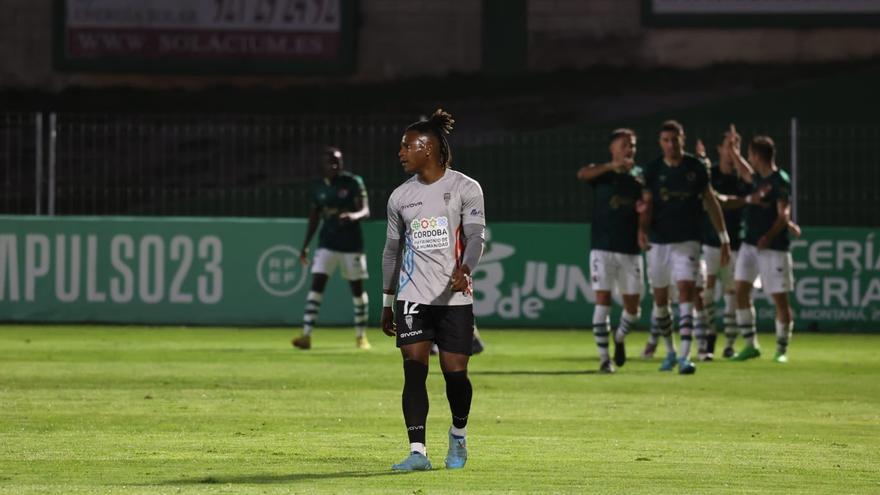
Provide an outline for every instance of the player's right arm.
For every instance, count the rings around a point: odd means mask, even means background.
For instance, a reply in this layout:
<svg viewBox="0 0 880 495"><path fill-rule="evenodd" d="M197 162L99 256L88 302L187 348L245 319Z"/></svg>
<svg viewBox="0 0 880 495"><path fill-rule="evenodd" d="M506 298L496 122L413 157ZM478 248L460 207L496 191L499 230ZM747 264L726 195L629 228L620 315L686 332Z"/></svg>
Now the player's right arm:
<svg viewBox="0 0 880 495"><path fill-rule="evenodd" d="M306 234L300 254L300 260L303 265L308 265L308 247L317 230L320 220L320 207L313 205L309 215L307 230Z"/></svg>
<svg viewBox="0 0 880 495"><path fill-rule="evenodd" d="M396 205L395 197L393 193L388 201L387 212L387 227L386 240L382 259L383 293L382 297L383 305L381 324L383 332L389 336L397 335L394 321L393 306L400 272L405 234L405 228L399 211Z"/></svg>
<svg viewBox="0 0 880 495"><path fill-rule="evenodd" d="M578 180L585 181L592 181L606 173L614 170L612 163L611 162L603 164L591 164L580 168L577 173Z"/></svg>
<svg viewBox="0 0 880 495"><path fill-rule="evenodd" d="M577 173L577 179L584 181L592 181L606 173L611 172L619 172L631 170L634 165L634 161L631 157L618 162L613 161L602 164L591 164L580 168Z"/></svg>
<svg viewBox="0 0 880 495"><path fill-rule="evenodd" d="M728 195L722 194L716 192L715 194L721 207L728 210L741 208L749 204L760 204L763 198L770 190L767 186L762 188L745 196Z"/></svg>

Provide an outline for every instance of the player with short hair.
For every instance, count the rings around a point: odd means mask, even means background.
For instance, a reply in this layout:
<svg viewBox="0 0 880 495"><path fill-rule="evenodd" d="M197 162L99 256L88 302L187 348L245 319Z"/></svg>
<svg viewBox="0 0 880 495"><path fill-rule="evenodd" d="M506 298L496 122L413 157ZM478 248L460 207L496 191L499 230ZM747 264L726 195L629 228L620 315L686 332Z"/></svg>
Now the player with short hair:
<svg viewBox="0 0 880 495"><path fill-rule="evenodd" d="M733 270L737 253L741 243L742 209L734 207L730 208L722 201L722 205L726 228L730 239L731 261L725 267L720 264L720 241L708 216L704 214L702 234L702 258L706 271L705 285L699 301L697 316L698 358L703 361L714 360L715 344L717 337L715 326L715 291L717 284L721 283L724 303L723 322L723 329L726 339L723 355L728 358L734 354L733 346L738 332L735 316L736 306ZM730 152L729 133L725 133L717 146L718 158L717 165L711 167L710 178L713 189L720 197L742 198L751 192L748 183L741 178ZM704 149L697 146L697 156L708 160ZM701 324L705 324L705 334L699 330ZM704 314L701 318L700 312L701 308Z"/></svg>
<svg viewBox="0 0 880 495"><path fill-rule="evenodd" d="M788 362L787 351L793 328L793 316L789 300L789 292L794 288L793 265L790 249L790 230L796 233L800 230L790 219L790 205L791 183L788 174L777 167L775 160L776 149L774 141L768 136L759 135L752 139L748 149L748 161L740 155L741 137L731 128L731 153L743 176L747 175L754 191L760 191L763 197L757 201L750 199L744 211L745 236L735 267L735 277L737 304L736 321L747 345L730 359L737 361L743 361L756 358L761 355L757 337L754 307L752 303L751 292L756 277L760 276L764 292L770 294L776 309L775 322L777 346L773 359L780 364Z"/></svg>
<svg viewBox="0 0 880 495"><path fill-rule="evenodd" d="M590 262L592 286L596 299L593 316L593 331L600 358L599 372L612 373L616 370L611 362L608 347L611 330L609 318L612 301L612 293L616 288L622 297L624 307L619 325L614 333L614 364L622 367L626 361L625 338L631 327L638 322L640 300L643 289L643 277L644 267L638 240L639 215L636 208L642 197L644 182L640 168L635 166L634 157L636 152L637 138L634 130L623 128L612 131L609 142L610 162L582 167L577 174L578 179L589 182L593 189L593 219L591 229L591 241Z"/></svg>
<svg viewBox="0 0 880 495"><path fill-rule="evenodd" d="M660 145L664 155L645 167L644 172L646 186L643 198L645 206L640 218L639 242L642 248L647 250L648 274L654 297L652 325L658 328L663 336L667 351L666 357L660 367L660 371L670 371L678 366L680 374L693 374L697 368L689 358L693 336L695 284L699 271L700 244L703 210L707 211L721 242L721 265L727 265L730 253L730 243L720 206L711 185L705 165L692 155L684 152L685 134L681 123L671 120L663 123L660 129ZM680 354L676 354L671 333L671 311L669 307L669 283L675 283L679 296L679 308ZM644 354L653 354L652 342L649 342Z"/></svg>
<svg viewBox="0 0 880 495"><path fill-rule="evenodd" d="M452 416L452 424L448 432L449 446L445 462L447 469L463 468L467 459L466 430L473 391L467 372L469 358L472 353L474 320L471 272L480 260L485 237L484 199L480 183L450 168L451 152L446 138L454 122L451 115L439 109L429 119L412 124L406 129L400 144L399 158L404 170L414 176L393 191L388 201L388 219L387 238L383 254L383 300L382 329L388 336L395 336L403 358L404 380L402 407L410 444L410 455L391 469L405 471L431 470L426 451L426 423L429 403L426 385L430 348L435 341L438 345L440 366L446 383L446 393Z"/></svg>
<svg viewBox="0 0 880 495"><path fill-rule="evenodd" d="M311 207L307 231L301 252L300 259L304 266L308 266L308 247L317 229L319 223L323 220L319 238L319 243L312 262L312 284L307 296L303 319L303 334L292 341L294 347L305 350L311 349L311 335L322 303L324 290L329 277L339 265L343 277L349 282L353 298L356 346L361 349L371 349L366 334L366 326L368 319L368 297L363 287L363 282L368 276L360 222L370 217L367 193L362 177L343 170L343 153L336 147L327 147L324 153L323 178L314 181L310 195Z"/></svg>

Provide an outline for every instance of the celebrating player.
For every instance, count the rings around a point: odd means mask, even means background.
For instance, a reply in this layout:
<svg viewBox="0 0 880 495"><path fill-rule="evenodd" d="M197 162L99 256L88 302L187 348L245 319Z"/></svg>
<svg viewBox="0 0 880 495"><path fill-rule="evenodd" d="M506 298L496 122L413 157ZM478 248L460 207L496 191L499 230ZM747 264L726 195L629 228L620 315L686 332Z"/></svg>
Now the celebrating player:
<svg viewBox="0 0 880 495"><path fill-rule="evenodd" d="M726 339L723 355L728 358L734 354L733 346L737 335L737 329L735 316L736 306L733 273L737 252L741 244L740 236L742 212L740 208L727 208L722 201L724 219L728 235L730 239L731 261L725 266L721 266L720 259L721 242L708 216L704 215L702 234L702 258L706 268L706 280L702 295L702 308L705 313L706 339L699 339L698 356L700 360L710 360L714 358L715 344L717 336L715 329L715 290L720 280L724 299L723 329ZM730 152L729 133L725 133L721 141L717 146L718 156L718 165L711 168L710 178L713 189L722 197L744 197L750 193L749 185L739 175ZM696 154L705 156L705 148L701 151L698 145ZM697 326L701 323L698 315Z"/></svg>
<svg viewBox="0 0 880 495"><path fill-rule="evenodd" d="M365 332L368 319L368 297L363 288L363 280L368 277L360 221L368 218L370 214L365 185L361 177L343 170L343 155L339 149L330 147L325 150L324 177L314 182L311 194L311 209L307 231L301 252L300 259L304 266L308 264L308 248L322 217L323 222L319 238L319 246L314 256L312 267L313 280L306 302L303 319L303 334L292 341L293 346L304 350L311 349L311 335L322 302L324 290L329 277L339 264L343 277L349 281L353 298L357 348L369 349L370 345Z"/></svg>
<svg viewBox="0 0 880 495"><path fill-rule="evenodd" d="M453 422L448 434L449 446L445 462L447 469L463 468L467 459L466 430L472 395L472 387L467 374L468 361L473 349L474 318L471 273L481 258L485 234L484 196L478 182L450 168L451 152L446 137L452 129L453 120L450 114L438 109L428 120L416 122L407 128L400 143L399 157L404 170L414 176L393 191L388 201L388 219L387 238L383 256L383 300L382 329L388 336L395 336L403 358L404 380L402 407L410 444L410 455L391 469L405 471L430 470L431 466L426 453L426 423L429 403L426 384L431 343L438 344L440 365L446 382L446 391Z"/></svg>
<svg viewBox="0 0 880 495"><path fill-rule="evenodd" d="M747 182L751 183L753 190L762 192L762 198L756 202L751 195L745 210L745 238L735 265L735 276L737 307L736 316L737 324L746 342L746 346L731 358L735 361L743 361L761 356L757 339L754 308L752 304L751 289L757 276L761 277L763 290L771 296L776 309L775 325L777 345L773 360L780 363L788 362L787 350L793 327L793 317L788 294L793 288L794 283L789 231L799 232L799 228L790 221L790 208L789 201L791 188L789 176L777 167L775 160L775 144L769 136L755 136L749 145L747 162L740 154L740 138L731 127L731 155Z"/></svg>
<svg viewBox="0 0 880 495"><path fill-rule="evenodd" d="M636 136L631 129L617 129L611 133L609 146L611 161L600 165L592 164L581 168L577 174L578 179L587 181L594 187L590 261L592 286L596 296L596 303L593 316L593 330L600 357L599 372L612 373L616 370L611 363L608 349L610 330L609 314L611 309L612 292L616 286L622 296L624 309L614 337L615 344L614 363L618 366L623 366L626 360L624 340L629 330L639 319L639 307L643 286L643 264L638 241L638 222L637 203L641 200L644 181L641 175L641 169L635 166Z"/></svg>
<svg viewBox="0 0 880 495"><path fill-rule="evenodd" d="M725 266L729 260L729 240L720 206L712 188L705 165L692 155L684 153L685 134L682 125L675 121L665 121L661 126L659 142L664 155L646 166L644 173L646 187L643 198L645 206L640 218L639 242L643 249L647 249L648 273L654 296L652 322L664 337L667 354L659 370L670 371L678 364L680 374L692 374L697 369L689 357L693 334L695 282L699 272L699 254L703 209L708 213L721 242L720 263ZM676 355L671 333L671 312L669 306L669 284L675 282L679 296L679 328L681 339L680 354ZM653 354L650 343L644 354Z"/></svg>

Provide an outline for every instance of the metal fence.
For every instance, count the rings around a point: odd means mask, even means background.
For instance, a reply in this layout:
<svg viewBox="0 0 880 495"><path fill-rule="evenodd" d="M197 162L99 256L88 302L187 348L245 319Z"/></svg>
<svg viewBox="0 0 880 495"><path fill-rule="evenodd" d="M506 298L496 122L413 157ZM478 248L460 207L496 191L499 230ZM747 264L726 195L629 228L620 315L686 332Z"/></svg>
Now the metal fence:
<svg viewBox="0 0 880 495"><path fill-rule="evenodd" d="M39 196L43 191L41 175L43 159L41 155L43 148L41 141L43 132L43 116L39 114L9 113L0 113L0 213L19 214L42 214L40 207L44 198Z"/></svg>
<svg viewBox="0 0 880 495"><path fill-rule="evenodd" d="M245 216L306 216L309 182L318 175L323 146L334 145L344 149L347 168L365 177L374 218L384 216L386 198L405 179L396 157L401 132L412 116L304 116L71 114L0 114L0 214ZM456 168L478 179L484 187L488 213L494 221L535 221L578 222L591 220L591 189L575 180L576 168L591 161L606 161L609 126L518 132L506 130L455 133L451 140ZM795 176L799 222L808 225L880 225L880 166L880 126L798 124L786 118L771 122L738 124L745 137L761 132L773 136L778 146L778 163ZM708 119L702 122L686 122L689 145L698 137L705 140L711 155L727 123ZM656 124L635 126L640 137L638 162L645 162L659 154Z"/></svg>

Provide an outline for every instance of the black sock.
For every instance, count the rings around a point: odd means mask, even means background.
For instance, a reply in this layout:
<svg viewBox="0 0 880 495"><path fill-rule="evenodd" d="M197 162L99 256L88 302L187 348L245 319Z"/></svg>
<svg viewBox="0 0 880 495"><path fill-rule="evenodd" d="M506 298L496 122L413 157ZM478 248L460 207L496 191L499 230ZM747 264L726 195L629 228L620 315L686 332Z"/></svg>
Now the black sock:
<svg viewBox="0 0 880 495"><path fill-rule="evenodd" d="M444 377L446 382L446 393L449 403L452 416L452 422L454 427L459 428L465 428L466 426L472 399L472 385L467 375L467 371L459 371L455 372L444 373Z"/></svg>
<svg viewBox="0 0 880 495"><path fill-rule="evenodd" d="M402 405L404 418L410 443L420 443L425 444L425 428L429 405L426 383L428 372L428 365L412 360L404 360L403 364L405 381L402 396Z"/></svg>

